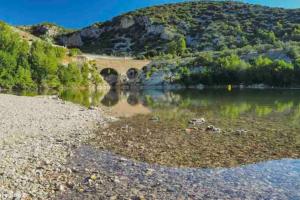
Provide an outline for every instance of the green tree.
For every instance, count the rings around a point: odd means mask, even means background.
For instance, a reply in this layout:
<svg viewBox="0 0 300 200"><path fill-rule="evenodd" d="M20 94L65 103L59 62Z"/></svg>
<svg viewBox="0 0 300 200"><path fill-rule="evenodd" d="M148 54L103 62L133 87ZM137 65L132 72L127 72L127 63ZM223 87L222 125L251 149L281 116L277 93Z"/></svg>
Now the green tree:
<svg viewBox="0 0 300 200"><path fill-rule="evenodd" d="M239 56L235 54L231 54L230 56L227 56L219 59L219 62L222 67L228 70L243 70L249 68L249 64L242 60L241 60Z"/></svg>
<svg viewBox="0 0 300 200"><path fill-rule="evenodd" d="M82 82L82 78L80 69L75 63L71 63L67 66L61 66L59 70L59 78L61 82L64 86L71 87L73 87L80 86Z"/></svg>
<svg viewBox="0 0 300 200"><path fill-rule="evenodd" d="M73 48L69 50L69 56L76 56L82 53L80 49L76 48Z"/></svg>
<svg viewBox="0 0 300 200"><path fill-rule="evenodd" d="M168 43L168 53L172 55L177 55L177 45L176 41L170 41L172 42Z"/></svg>
<svg viewBox="0 0 300 200"><path fill-rule="evenodd" d="M180 56L184 54L186 52L187 48L186 41L184 37L183 36L179 36L181 37L178 37L174 40L169 43L168 44L167 53L174 55L176 55Z"/></svg>
<svg viewBox="0 0 300 200"><path fill-rule="evenodd" d="M182 36L181 36L178 41L177 44L177 54L179 55L183 55L186 51L187 47L185 38Z"/></svg>
<svg viewBox="0 0 300 200"><path fill-rule="evenodd" d="M7 88L11 88L14 86L15 82L14 71L15 73L17 63L15 58L10 54L6 52L2 51L0 51L0 82L2 87Z"/></svg>
<svg viewBox="0 0 300 200"><path fill-rule="evenodd" d="M81 70L82 80L81 85L87 87L89 86L89 79L90 71L89 66L86 62L82 67Z"/></svg>
<svg viewBox="0 0 300 200"><path fill-rule="evenodd" d="M31 73L30 69L22 68L24 67L19 67L19 69L17 71L16 76L17 80L16 81L15 86L17 89L26 90L32 89L36 88L36 85L32 79L31 74Z"/></svg>
<svg viewBox="0 0 300 200"><path fill-rule="evenodd" d="M254 65L256 67L263 67L270 66L273 62L272 60L266 57L260 56L256 59L255 58Z"/></svg>

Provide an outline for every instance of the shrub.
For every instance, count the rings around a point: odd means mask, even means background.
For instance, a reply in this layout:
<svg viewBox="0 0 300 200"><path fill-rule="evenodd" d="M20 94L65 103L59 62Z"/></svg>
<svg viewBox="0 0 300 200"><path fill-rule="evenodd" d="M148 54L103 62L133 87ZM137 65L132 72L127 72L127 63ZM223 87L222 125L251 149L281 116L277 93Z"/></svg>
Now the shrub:
<svg viewBox="0 0 300 200"><path fill-rule="evenodd" d="M80 55L82 53L80 49L76 48L73 48L69 50L69 56L72 56L70 57Z"/></svg>

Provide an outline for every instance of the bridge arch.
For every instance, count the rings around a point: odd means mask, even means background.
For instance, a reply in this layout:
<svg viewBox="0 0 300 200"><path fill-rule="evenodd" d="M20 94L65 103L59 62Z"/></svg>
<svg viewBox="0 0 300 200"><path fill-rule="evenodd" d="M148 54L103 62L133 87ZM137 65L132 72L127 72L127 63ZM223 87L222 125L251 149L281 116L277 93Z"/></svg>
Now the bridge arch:
<svg viewBox="0 0 300 200"><path fill-rule="evenodd" d="M119 82L120 76L116 69L111 68L107 67L109 68L103 68L100 72L101 75L104 79L109 85L114 86L118 84Z"/></svg>
<svg viewBox="0 0 300 200"><path fill-rule="evenodd" d="M140 70L136 68L130 68L126 73L128 79L131 80L135 80L138 76Z"/></svg>

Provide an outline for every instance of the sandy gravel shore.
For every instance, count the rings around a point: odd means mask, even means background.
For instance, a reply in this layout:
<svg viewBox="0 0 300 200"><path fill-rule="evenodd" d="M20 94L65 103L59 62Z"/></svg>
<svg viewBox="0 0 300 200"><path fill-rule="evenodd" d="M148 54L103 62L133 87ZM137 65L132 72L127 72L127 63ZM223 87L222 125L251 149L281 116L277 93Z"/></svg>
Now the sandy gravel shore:
<svg viewBox="0 0 300 200"><path fill-rule="evenodd" d="M0 193L0 199L51 199L60 191L64 191L68 178L62 175L71 170L64 166L73 151L83 141L90 136L90 134L95 127L105 123L105 119L101 111L89 109L60 100L56 97L21 97L17 96L0 94Z"/></svg>

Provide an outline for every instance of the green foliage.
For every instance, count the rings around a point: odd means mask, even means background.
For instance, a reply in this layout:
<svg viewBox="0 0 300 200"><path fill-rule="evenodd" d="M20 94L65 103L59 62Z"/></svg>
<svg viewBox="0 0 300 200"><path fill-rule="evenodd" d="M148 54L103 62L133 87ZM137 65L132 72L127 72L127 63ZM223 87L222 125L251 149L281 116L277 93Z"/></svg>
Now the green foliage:
<svg viewBox="0 0 300 200"><path fill-rule="evenodd" d="M58 47L53 47L51 44L37 41L32 44L31 49L30 63L32 68L33 78L38 84L44 86L42 87L47 87L47 85L56 85L57 79L55 76L57 77L57 73L61 58L57 56L61 56L61 51L57 50ZM51 83L53 80L53 84Z"/></svg>
<svg viewBox="0 0 300 200"><path fill-rule="evenodd" d="M33 89L37 87L35 82L32 80L31 73L30 69L22 68L24 67L19 67L19 69L17 71L16 78L16 82L15 87L22 90L29 90Z"/></svg>
<svg viewBox="0 0 300 200"><path fill-rule="evenodd" d="M300 70L298 67L300 63L300 60L295 60L294 64L281 59L273 60L267 57L261 56L248 61L246 61L236 54L224 55L218 55L218 59L213 59L212 55L205 53L207 54L202 54L189 64L189 68L202 66L201 72L187 74L180 69L178 72L182 74L179 81L185 84L198 84L200 83L208 85L245 84L245 85L258 84L265 84L271 86L281 86L286 87L294 85L300 85L299 74L300 76Z"/></svg>
<svg viewBox="0 0 300 200"><path fill-rule="evenodd" d="M186 41L184 37L182 36L178 38L177 38L169 43L167 47L167 52L168 54L181 56L182 55L186 52L187 48Z"/></svg>
<svg viewBox="0 0 300 200"><path fill-rule="evenodd" d="M270 66L273 62L272 60L266 57L260 56L259 57L255 59L254 64L254 66L259 68L260 67L265 67Z"/></svg>
<svg viewBox="0 0 300 200"><path fill-rule="evenodd" d="M229 55L231 56L227 56L219 59L220 66L227 70L244 70L248 68L249 66L245 61L241 60L239 56L234 54Z"/></svg>
<svg viewBox="0 0 300 200"><path fill-rule="evenodd" d="M5 88L30 88L35 86L32 81L31 74L29 67L29 45L25 42L20 39L19 35L13 32L9 26L2 22L0 22L0 87Z"/></svg>
<svg viewBox="0 0 300 200"><path fill-rule="evenodd" d="M299 25L295 28L294 29L291 35L291 37L294 39L292 40L299 41L300 41L300 25Z"/></svg>
<svg viewBox="0 0 300 200"><path fill-rule="evenodd" d="M76 48L73 48L69 50L69 56L72 56L70 57L80 55L82 53L80 49Z"/></svg>
<svg viewBox="0 0 300 200"><path fill-rule="evenodd" d="M264 43L268 43L273 44L275 43L277 39L274 32L272 31L259 30L258 33L258 37L261 38L263 44Z"/></svg>
<svg viewBox="0 0 300 200"><path fill-rule="evenodd" d="M81 85L88 87L89 85L89 77L90 71L89 66L86 62L82 67L81 70L81 74L82 78Z"/></svg>
<svg viewBox="0 0 300 200"><path fill-rule="evenodd" d="M90 72L91 74L91 83L93 83L96 87L102 83L103 83L103 79L102 78L98 72L95 65L93 65Z"/></svg>
<svg viewBox="0 0 300 200"><path fill-rule="evenodd" d="M75 87L80 85L82 81L82 78L80 68L74 63L72 63L67 66L61 66L59 70L59 78L62 83L66 86L71 87Z"/></svg>
<svg viewBox="0 0 300 200"><path fill-rule="evenodd" d="M177 45L176 41L171 41L168 45L168 53L172 55L176 55L177 53Z"/></svg>
<svg viewBox="0 0 300 200"><path fill-rule="evenodd" d="M11 89L29 90L34 89L41 88L58 89L62 87L80 87L82 86L87 87L91 81L98 84L101 82L101 78L95 74L95 70L94 70L90 81L89 75L91 72L88 65L84 64L82 67L72 63L66 67L61 65L62 61L66 54L66 50L64 48L58 47L46 42L38 41L34 41L31 46L25 41L21 39L19 35L12 30L9 26L2 22L0 22L0 88Z"/></svg>
<svg viewBox="0 0 300 200"><path fill-rule="evenodd" d="M185 38L184 37L180 37L178 41L177 47L177 51L178 55L183 55L186 51L187 47Z"/></svg>

